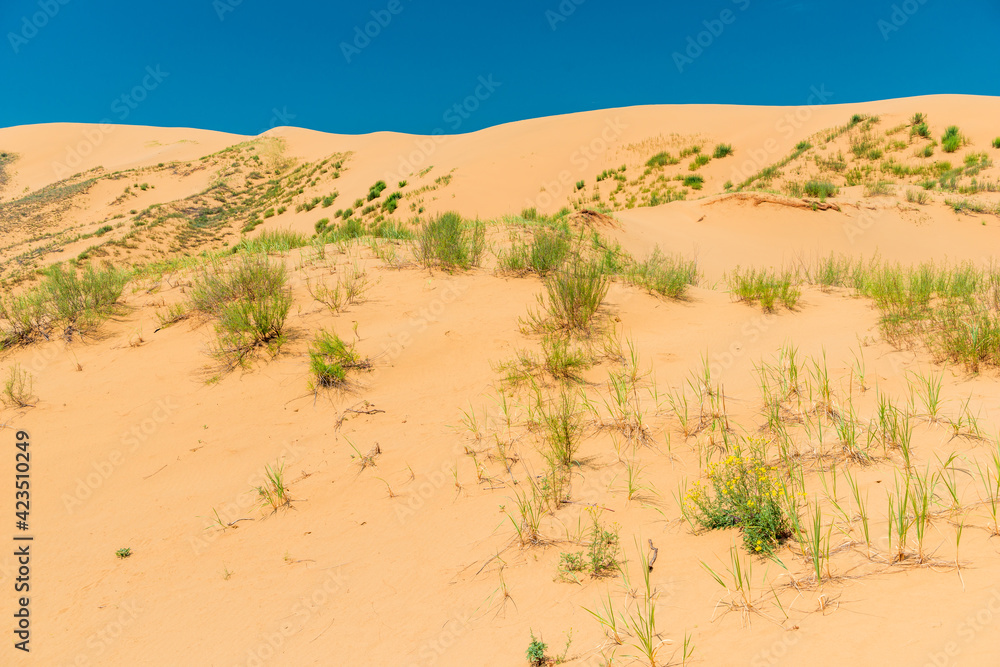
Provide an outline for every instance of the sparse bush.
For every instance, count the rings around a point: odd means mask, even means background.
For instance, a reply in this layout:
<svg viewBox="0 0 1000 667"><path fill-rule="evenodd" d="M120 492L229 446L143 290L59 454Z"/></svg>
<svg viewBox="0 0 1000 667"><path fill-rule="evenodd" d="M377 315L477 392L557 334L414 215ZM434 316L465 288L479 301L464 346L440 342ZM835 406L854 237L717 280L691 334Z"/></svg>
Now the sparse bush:
<svg viewBox="0 0 1000 667"><path fill-rule="evenodd" d="M996 137L993 141L992 144L993 148L998 149L1000 149L1000 137Z"/></svg>
<svg viewBox="0 0 1000 667"><path fill-rule="evenodd" d="M327 306L331 313L336 314L349 305L363 301L365 293L372 285L365 271L357 266L344 269L343 274L339 276L332 288L321 280L315 283L307 279L307 288L313 298Z"/></svg>
<svg viewBox="0 0 1000 667"><path fill-rule="evenodd" d="M575 574L585 572L594 578L603 577L616 571L619 563L619 538L615 525L610 531L600 524L597 512L591 511L592 525L586 552L565 552L560 555L559 571L563 579L576 580Z"/></svg>
<svg viewBox="0 0 1000 667"><path fill-rule="evenodd" d="M111 225L104 225L95 230L94 235L100 237L114 229Z"/></svg>
<svg viewBox="0 0 1000 667"><path fill-rule="evenodd" d="M916 191L909 189L906 192L906 198L908 202L924 205L929 202L930 198L926 191Z"/></svg>
<svg viewBox="0 0 1000 667"><path fill-rule="evenodd" d="M425 223L417 238L417 250L420 260L428 267L435 265L448 269L466 269L479 264L485 245L485 228L481 222L466 221L456 212L447 212Z"/></svg>
<svg viewBox="0 0 1000 667"><path fill-rule="evenodd" d="M9 368L8 376L4 384L3 402L7 407L22 408L32 406L36 398L33 393L33 377L17 363Z"/></svg>

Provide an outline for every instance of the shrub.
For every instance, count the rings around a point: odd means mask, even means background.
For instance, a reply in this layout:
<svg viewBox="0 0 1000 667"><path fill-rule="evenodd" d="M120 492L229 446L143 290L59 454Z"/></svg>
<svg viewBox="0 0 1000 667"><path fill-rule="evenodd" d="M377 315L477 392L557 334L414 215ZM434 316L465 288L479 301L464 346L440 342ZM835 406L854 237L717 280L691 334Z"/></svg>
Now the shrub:
<svg viewBox="0 0 1000 667"><path fill-rule="evenodd" d="M426 266L439 265L447 269L465 269L478 265L485 245L485 227L480 221L471 222L465 220L456 212L447 212L425 223L420 232L417 239L419 257Z"/></svg>
<svg viewBox="0 0 1000 667"><path fill-rule="evenodd" d="M806 196L817 198L824 200L829 197L833 197L840 191L835 185L828 181L810 180L803 187L803 191Z"/></svg>
<svg viewBox="0 0 1000 667"><path fill-rule="evenodd" d="M113 227L110 225L103 225L94 232L95 236L99 237L113 230Z"/></svg>
<svg viewBox="0 0 1000 667"><path fill-rule="evenodd" d="M578 191L584 189L585 185L585 180L581 180L576 182L575 187L575 191Z"/></svg>
<svg viewBox="0 0 1000 667"><path fill-rule="evenodd" d="M312 345L309 353L311 374L310 389L316 391L322 388L338 387L346 384L348 370L368 370L372 367L370 361L361 357L355 350L353 345L347 343L334 333L323 330L318 333Z"/></svg>
<svg viewBox="0 0 1000 667"><path fill-rule="evenodd" d="M713 152L713 158L718 159L724 158L728 156L733 154L733 147L729 144L718 144L715 148Z"/></svg>
<svg viewBox="0 0 1000 667"><path fill-rule="evenodd" d="M795 147L795 151L800 154L813 147L809 141L803 140L798 142Z"/></svg>
<svg viewBox="0 0 1000 667"><path fill-rule="evenodd" d="M329 223L330 222L329 218L322 218L315 223L314 227L316 234L322 234L324 230Z"/></svg>
<svg viewBox="0 0 1000 667"><path fill-rule="evenodd" d="M742 532L745 548L752 553L771 554L780 543L791 535L789 520L781 504L786 492L785 486L777 477L774 467L769 467L760 459L729 456L722 462L710 464L707 471L708 485L697 481L686 497L685 510L701 527L710 530L737 526Z"/></svg>
<svg viewBox="0 0 1000 667"><path fill-rule="evenodd" d="M992 144L993 148L1000 149L1000 137L997 137L993 140Z"/></svg>
<svg viewBox="0 0 1000 667"><path fill-rule="evenodd" d="M60 265L56 265L47 270L45 279L37 289L42 290L42 296L35 301L44 301L46 314L52 320L64 323L68 330L94 326L110 314L117 303L128 280L128 275L126 271L114 268L98 269L88 266L81 275Z"/></svg>
<svg viewBox="0 0 1000 667"><path fill-rule="evenodd" d="M328 195L323 198L321 203L323 208L327 208L333 204L339 193L335 192Z"/></svg>

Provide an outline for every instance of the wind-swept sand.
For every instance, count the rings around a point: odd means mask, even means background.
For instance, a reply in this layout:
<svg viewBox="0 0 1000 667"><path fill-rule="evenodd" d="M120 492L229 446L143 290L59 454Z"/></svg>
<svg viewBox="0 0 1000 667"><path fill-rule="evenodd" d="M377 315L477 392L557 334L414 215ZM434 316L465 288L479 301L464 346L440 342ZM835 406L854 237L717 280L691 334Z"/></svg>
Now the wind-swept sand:
<svg viewBox="0 0 1000 667"><path fill-rule="evenodd" d="M999 160L1000 98L935 96L813 108L662 106L608 110L513 123L465 135L433 138L387 133L350 137L282 127L255 138L184 129L47 125L0 129L0 150L17 154L0 197L5 295L31 285L35 270L89 252L83 262L148 263L237 243L246 216L194 233L189 222L242 201L233 193L304 164L312 170L284 213L262 218L248 236L279 228L312 234L317 221L353 204L380 178L404 194L396 218L404 222L449 210L488 221L533 207L548 215L565 206L614 209L598 231L640 260L654 248L696 259L702 278L683 300L669 300L616 280L600 314L624 348L633 340L643 377L635 385L650 440L615 454L625 438L588 414L567 503L541 520L542 545L521 546L508 515L544 466L540 433L526 427L531 394L501 387L498 365L541 343L521 325L543 289L540 279L498 274L494 252L510 242L505 227L491 224L483 267L451 274L415 264L392 269L364 242L317 256L310 246L271 258L288 266L294 301L287 322L289 339L274 359L264 354L246 371L221 372L211 356L215 322L197 315L162 328L159 313L188 299L194 274L181 268L128 284L120 312L87 336L55 337L0 352L0 382L16 363L34 375L34 407L0 409L7 546L0 551L0 603L9 639L14 628L14 433L31 433L31 655L4 647L3 665L522 665L532 631L558 657L572 631L566 665L642 664L630 635L617 647L586 609L599 610L608 593L617 611L635 617L643 587L639 558L651 538L659 553L652 572L660 664L681 664L686 633L701 665L994 664L1000 631L1000 561L976 464L988 465L1000 423L997 370L971 374L916 343L894 346L881 333L874 304L846 289L805 286L798 308L770 314L732 299L725 277L737 267L805 268L831 253L911 264L969 261L987 268L1000 245L998 214L954 211L945 201L967 198L996 209L998 194L929 191L927 204L906 201L922 176L900 177L880 170L886 158L916 166L982 153ZM752 558L754 611L746 622L702 564L724 570L732 543L743 549L737 529L695 533L682 517L675 493L704 476L699 457L717 443L707 431L687 438L665 395L682 390L699 412L690 381L706 361L724 395L734 434L766 436L755 367L789 343L803 359L826 360L838 410L849 402L867 424L880 391L902 405L911 399L915 374L943 373L941 419L914 419L914 470L936 474L951 454L963 510L950 512L945 485L939 481L926 537L927 562L889 563L886 493L903 473L898 451L864 466L834 455L840 445L833 429L807 443L831 456L804 466L809 499L821 501L831 546L831 579L816 585L794 539L777 551L780 562ZM719 142L736 152L691 172L688 157L662 174L704 177L704 187L666 205L626 207L626 197L648 198L655 174L632 186L653 154L700 144L709 155ZM320 328L334 329L374 363L345 390L310 392L308 348ZM592 506L605 526L616 526L628 584L619 575L568 582L559 578L560 553L586 550ZM355 265L373 281L365 300L334 315L309 294L316 280L345 275ZM887 135L917 112L926 113L934 140L955 124L970 142L955 153L916 158L908 129ZM907 143L875 160L854 160L847 133L819 146L854 114L877 115L876 141ZM781 160L805 139L814 145L757 194L734 196L724 189ZM265 467L282 459L292 505L272 513L259 507ZM826 177L842 187L827 211L782 191L786 183ZM584 373L583 391L606 413L609 374L622 364L606 357ZM872 545L866 548L845 470L856 476L869 501ZM871 165L864 181L894 180L888 195L844 183L849 167ZM967 398L984 437L952 436ZM594 177L623 164L627 178L617 206L608 204L614 180ZM62 199L22 201L49 186L66 187L97 179ZM821 171L817 163L842 153L849 161L846 171ZM295 206L337 190L334 204L296 212ZM978 182L998 182L1000 168L992 163L975 174ZM378 446L376 465L362 469L357 458ZM639 490L628 497L629 467L638 471ZM865 392L857 379L858 356L865 360ZM512 427L503 421L502 397L512 406ZM956 524L964 525L956 569Z"/></svg>

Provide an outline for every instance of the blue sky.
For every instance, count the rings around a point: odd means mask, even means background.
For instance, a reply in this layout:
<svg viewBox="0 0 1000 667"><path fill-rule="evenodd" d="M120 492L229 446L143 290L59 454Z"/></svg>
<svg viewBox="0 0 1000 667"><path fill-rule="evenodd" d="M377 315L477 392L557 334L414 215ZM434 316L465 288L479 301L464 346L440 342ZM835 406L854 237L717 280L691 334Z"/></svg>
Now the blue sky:
<svg viewBox="0 0 1000 667"><path fill-rule="evenodd" d="M0 10L0 83L5 94L0 109L0 126L59 121L99 122L196 127L254 135L275 125L291 125L344 134L389 130L417 133L466 132L509 121L592 109L655 103L805 104L813 87L830 92L829 104L935 93L1000 94L1000 55L995 36L1000 25L1000 3L988 0L947 3L937 0L819 2L807 0L713 0L695 3L655 2L613 3L596 0L508 0L498 3L415 0L363 0L355 3L245 0L177 0L167 3L67 0L3 0Z"/></svg>

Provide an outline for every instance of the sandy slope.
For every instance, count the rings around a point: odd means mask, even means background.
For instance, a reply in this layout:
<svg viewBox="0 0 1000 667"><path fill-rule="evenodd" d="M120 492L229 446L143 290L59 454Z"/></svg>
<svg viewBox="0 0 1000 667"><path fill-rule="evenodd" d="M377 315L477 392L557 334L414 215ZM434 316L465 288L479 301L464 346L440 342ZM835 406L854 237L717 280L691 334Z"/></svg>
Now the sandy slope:
<svg viewBox="0 0 1000 667"><path fill-rule="evenodd" d="M158 311L185 298L190 276L180 274L125 290L127 310L85 341L54 340L2 353L0 373L18 362L35 374L36 407L0 410L4 448L0 479L12 480L14 428L32 435L32 655L3 648L3 664L121 665L521 665L532 630L558 655L572 628L567 664L598 665L612 647L585 608L596 608L607 590L617 606L630 600L618 577L570 584L556 578L560 552L581 549L568 539L588 525L587 502L603 508L602 522L618 524L634 590L641 580L636 547L651 538L660 551L651 579L659 591L656 619L664 641L660 664L675 664L686 631L694 636L696 665L736 665L865 664L993 664L1000 631L997 548L981 511L971 513L961 544L962 577L954 570L955 528L945 517L933 521L927 541L941 563L934 567L881 566L863 557L864 547L843 547L832 563L838 578L823 587L790 588L788 575L807 576L808 563L784 550L788 572L759 560L754 571L760 609L749 628L717 605L721 591L700 564L719 566L738 536L734 530L695 535L682 520L672 493L699 475L698 438L685 438L669 409L642 390L653 443L636 451L644 491L630 500L611 431L588 429L573 478L573 502L542 522L548 545L520 549L507 516L525 480L543 469L534 435L515 428L513 473L488 455L503 434L494 365L539 342L518 326L541 289L539 279L496 276L489 267L459 274L387 268L365 247L319 261L307 249L285 256L295 286L289 341L277 358L219 377L209 355L213 323L192 318L159 330ZM841 211L815 211L718 195L722 181L773 162L806 136L843 123L852 113L880 113L886 129L923 110L936 125L958 123L980 151L1000 132L1000 99L940 96L818 108L640 107L533 120L438 140L388 133L351 137L281 127L268 133L285 139L288 155L311 161L350 151L355 154L337 186L348 200L376 179L415 179L411 171L434 164L433 176L454 171L454 181L427 208L492 218L534 204L548 212L564 206L576 180L699 137L708 145L729 141L738 153L705 166L707 198L617 212L619 227L602 230L638 257L658 247L698 258L705 279L685 301L667 301L616 283L605 303L621 337L632 338L660 393L685 386L704 355L728 398L730 414L751 433L761 423L754 366L791 341L803 356L826 357L836 390L867 415L874 411L875 391L860 392L850 378L857 353L867 360L867 384L905 400L908 372L937 368L926 351L898 350L880 339L872 305L841 290L805 289L800 309L769 315L730 299L722 276L736 266L788 266L832 252L915 263L928 260L990 262L1000 239L997 216L956 214L938 197L927 207L847 189L837 198ZM122 127L113 129L73 171L114 170L197 159L247 138L195 130ZM53 166L90 128L70 124L0 129L0 148L21 154L5 198L59 180ZM376 366L347 391L313 394L307 390L309 341L321 326L351 337ZM155 188L119 205L115 189L91 191L75 219L95 226L115 211L183 198L206 187L208 173L181 179L158 174ZM997 433L1000 392L993 371L972 378L956 368L944 371L945 414L955 416L970 395L987 434ZM365 302L333 316L309 296L304 279L331 275L357 261L377 281ZM971 460L986 460L991 443L952 437L945 424L919 423L914 434L919 467L956 451ZM854 469L871 498L876 548L887 549L885 493L898 467L886 463ZM283 458L293 506L273 514L257 507L264 466ZM14 561L7 547L0 558L3 617L11 624ZM281 217L281 226L309 232L323 211ZM592 397L604 393L610 361L586 372ZM961 492L971 509L980 497L972 475L961 475ZM484 424L481 440L462 424L470 407ZM377 465L362 470L355 458L378 445ZM113 552L127 545L135 555L118 561ZM617 647L618 665L636 650Z"/></svg>

